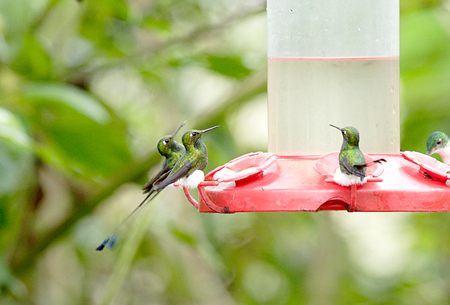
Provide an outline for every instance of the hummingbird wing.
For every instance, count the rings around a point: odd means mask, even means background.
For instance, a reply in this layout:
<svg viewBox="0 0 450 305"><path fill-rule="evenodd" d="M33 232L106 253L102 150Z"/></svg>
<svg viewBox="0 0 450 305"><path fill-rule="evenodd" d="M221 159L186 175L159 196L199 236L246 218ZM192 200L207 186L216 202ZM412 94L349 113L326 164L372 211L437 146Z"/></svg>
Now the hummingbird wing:
<svg viewBox="0 0 450 305"><path fill-rule="evenodd" d="M175 182L181 178L187 175L187 174L191 169L193 165L193 163L191 160L187 159L181 166L181 167L174 172L173 173L171 172L168 177L155 186L155 190L159 190L164 188L169 185Z"/></svg>
<svg viewBox="0 0 450 305"><path fill-rule="evenodd" d="M170 171L169 165L167 163L165 161L160 171L149 181L143 186L142 190L145 191L142 193L148 193L153 189L153 185L156 183L160 182L166 178L169 175Z"/></svg>
<svg viewBox="0 0 450 305"><path fill-rule="evenodd" d="M364 169L366 166L366 164L357 164L353 166L350 165L347 160L347 157L342 157L340 161L340 164L351 174L361 178L365 178L365 174Z"/></svg>

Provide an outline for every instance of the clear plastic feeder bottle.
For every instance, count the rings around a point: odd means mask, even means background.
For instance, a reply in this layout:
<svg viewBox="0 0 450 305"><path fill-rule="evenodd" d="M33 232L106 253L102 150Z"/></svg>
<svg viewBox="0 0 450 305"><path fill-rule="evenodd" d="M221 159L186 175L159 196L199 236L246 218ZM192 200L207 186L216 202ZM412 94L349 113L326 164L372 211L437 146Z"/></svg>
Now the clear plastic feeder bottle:
<svg viewBox="0 0 450 305"><path fill-rule="evenodd" d="M341 127L352 126L360 131L360 148L365 153L399 153L399 0L344 0L336 1L314 0L267 0L268 40L268 78L269 152L280 154L320 154L339 150L342 142L342 135L328 124Z"/></svg>

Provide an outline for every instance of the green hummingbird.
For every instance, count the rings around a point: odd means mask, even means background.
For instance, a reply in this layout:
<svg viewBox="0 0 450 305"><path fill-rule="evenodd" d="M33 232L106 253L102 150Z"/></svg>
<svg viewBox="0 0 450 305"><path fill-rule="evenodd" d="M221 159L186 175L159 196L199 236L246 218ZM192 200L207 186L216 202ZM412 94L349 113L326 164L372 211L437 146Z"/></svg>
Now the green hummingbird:
<svg viewBox="0 0 450 305"><path fill-rule="evenodd" d="M144 185L142 189L144 194L147 193L151 194L153 190L155 184L159 183L166 178L180 157L184 154L185 150L183 145L174 141L174 137L181 128L185 125L186 121L183 121L180 125L176 131L172 135L166 136L160 139L157 145L157 148L160 154L166 158L161 169L157 174Z"/></svg>
<svg viewBox="0 0 450 305"><path fill-rule="evenodd" d="M184 154L185 150L184 146L178 143L173 139L179 130L187 123L184 120L173 134L162 138L158 141L157 148L160 154L166 158L161 169L152 179L145 184L143 188L143 193L147 195L130 215L115 228L109 236L104 240L100 246L95 249L98 251L102 251L106 247L112 249L117 242L118 236L116 232L122 225L144 205L145 202L150 202L162 189L158 191L154 190L154 186L164 180L168 175L180 157ZM153 194L156 194L148 201L147 200Z"/></svg>
<svg viewBox="0 0 450 305"><path fill-rule="evenodd" d="M366 163L364 156L359 147L359 133L357 129L353 127L340 128L331 124L329 125L340 130L343 136L343 143L339 155L339 166L336 170L334 177L335 184L336 183L343 186L347 186L355 184L363 184L367 182L366 171L367 166L376 162L381 163L382 161L386 162L386 159L379 159Z"/></svg>
<svg viewBox="0 0 450 305"><path fill-rule="evenodd" d="M182 138L182 142L186 150L182 157L178 161L173 168L168 176L161 182L154 186L154 190L159 190L169 185L178 181L182 186L190 188L196 188L198 184L204 180L204 175L203 170L206 166L208 161L207 149L201 138L203 134L220 126L215 126L204 130L190 130L185 133Z"/></svg>
<svg viewBox="0 0 450 305"><path fill-rule="evenodd" d="M439 132L434 132L428 137L427 142L427 155L431 155L435 153L439 154L441 157L443 162L450 165L450 139L446 133L437 131Z"/></svg>

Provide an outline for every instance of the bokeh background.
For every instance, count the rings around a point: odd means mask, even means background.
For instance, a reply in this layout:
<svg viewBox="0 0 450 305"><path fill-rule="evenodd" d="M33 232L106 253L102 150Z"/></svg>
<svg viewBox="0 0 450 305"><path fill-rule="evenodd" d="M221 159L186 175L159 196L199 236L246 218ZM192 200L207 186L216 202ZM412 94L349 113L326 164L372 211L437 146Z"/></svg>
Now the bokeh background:
<svg viewBox="0 0 450 305"><path fill-rule="evenodd" d="M98 252L94 250L118 223L133 210L143 197L140 189L150 174L158 170L162 161L156 150L156 142L164 135L171 134L183 120L188 121L184 130L221 125L219 129L203 136L211 157L206 172L248 152L267 150L266 89L266 22L265 1L255 0L1 0L0 9L0 304L403 304L450 304L450 216L446 213L365 213L330 212L308 213L247 213L229 215L201 214L192 208L179 189L166 189L126 229L118 250ZM430 0L401 0L401 149L425 152L425 140L432 131L450 132L450 1Z"/></svg>

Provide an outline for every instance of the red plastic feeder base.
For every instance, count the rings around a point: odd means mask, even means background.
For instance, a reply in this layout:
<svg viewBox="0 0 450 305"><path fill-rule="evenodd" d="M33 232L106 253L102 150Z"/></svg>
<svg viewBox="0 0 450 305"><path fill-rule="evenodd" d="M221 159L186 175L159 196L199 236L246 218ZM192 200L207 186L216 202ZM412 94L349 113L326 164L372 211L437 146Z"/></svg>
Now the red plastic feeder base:
<svg viewBox="0 0 450 305"><path fill-rule="evenodd" d="M224 213L247 212L303 211L312 212L323 210L342 210L364 212L450 212L450 187L446 185L449 178L446 174L450 167L428 156L413 152L405 152L401 154L382 154L366 155L366 160L384 158L388 162L367 168L368 182L362 185L341 186L333 182L332 176L338 165L338 152L322 156L312 155L290 156L280 156L269 153L253 153L242 156L212 171L205 176L205 181L199 185L199 197L198 208L199 212L213 212ZM193 206L198 205L186 188L186 195Z"/></svg>

